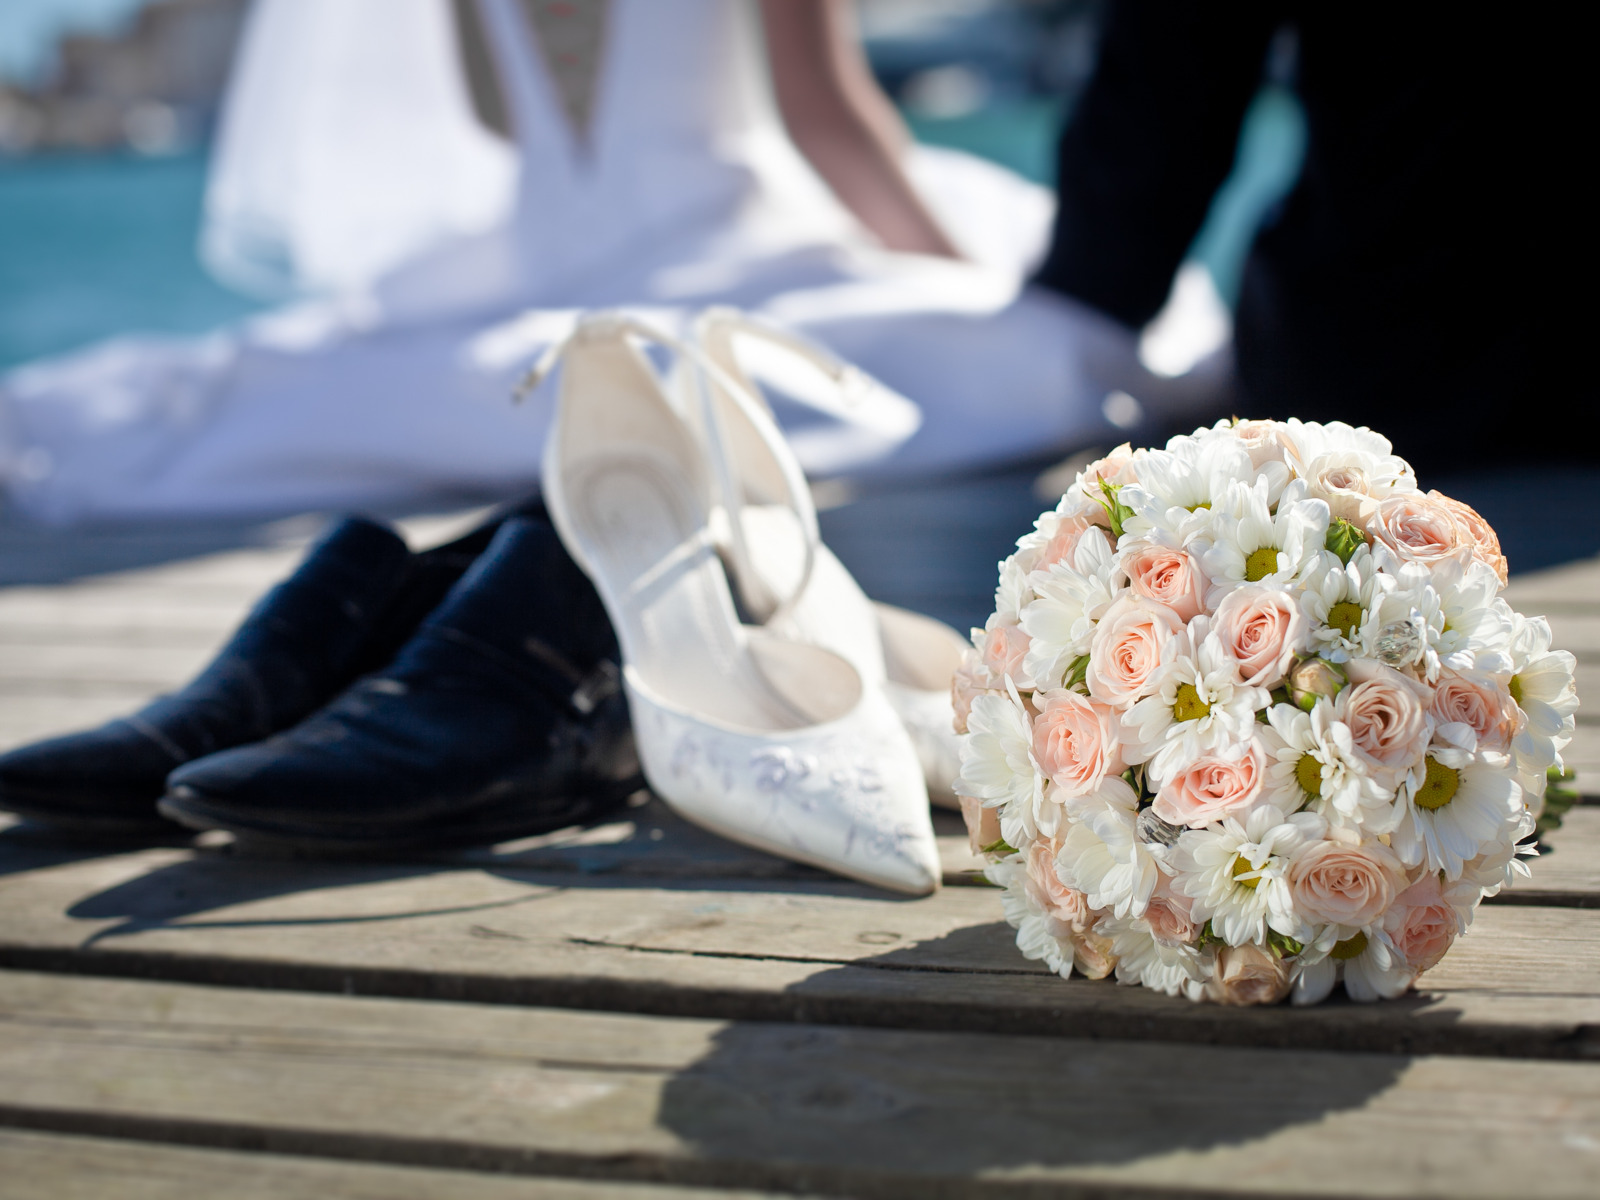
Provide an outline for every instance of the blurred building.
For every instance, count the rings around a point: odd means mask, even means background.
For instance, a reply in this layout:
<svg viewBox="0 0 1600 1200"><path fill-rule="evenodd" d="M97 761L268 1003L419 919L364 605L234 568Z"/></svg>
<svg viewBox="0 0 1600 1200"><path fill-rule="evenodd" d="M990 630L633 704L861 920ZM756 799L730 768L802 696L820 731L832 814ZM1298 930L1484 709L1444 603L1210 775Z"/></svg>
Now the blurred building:
<svg viewBox="0 0 1600 1200"><path fill-rule="evenodd" d="M202 140L213 125L249 0L154 0L118 34L69 34L58 44L56 69L36 87L0 87L0 150L16 153L47 149L102 150L126 148L149 154L172 153Z"/></svg>

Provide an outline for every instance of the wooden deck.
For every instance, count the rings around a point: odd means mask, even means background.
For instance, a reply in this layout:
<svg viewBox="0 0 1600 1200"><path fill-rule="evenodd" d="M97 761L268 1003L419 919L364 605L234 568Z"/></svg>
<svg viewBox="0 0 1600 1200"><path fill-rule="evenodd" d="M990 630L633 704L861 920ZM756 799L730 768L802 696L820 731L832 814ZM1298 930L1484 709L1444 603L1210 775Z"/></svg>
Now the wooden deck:
<svg viewBox="0 0 1600 1200"><path fill-rule="evenodd" d="M718 841L645 801L608 825L457 854L346 864L246 856L218 835L167 846L53 843L20 826L0 830L0 1197L679 1197L783 1192L861 1196L1591 1196L1600 1190L1600 804L1576 807L1527 886L1485 904L1471 932L1410 998L1385 1005L1230 1011L1100 983L1059 981L1014 952L993 890L974 885L958 821L941 820L948 888L928 900L901 900ZM58 533L0 524L0 747L100 721L180 683L202 664L261 590L291 568L315 522ZM874 593L962 622L983 616L994 562L1039 507L1015 477L942 487L937 505L906 492L871 497L824 512L824 534ZM1513 603L1550 617L1559 645L1578 653L1580 693L1600 694L1600 560L1517 578ZM1570 757L1585 791L1600 794L1600 714L1582 711ZM469 517L408 521L415 539L442 537ZM918 557L891 551L905 537L940 549Z"/></svg>

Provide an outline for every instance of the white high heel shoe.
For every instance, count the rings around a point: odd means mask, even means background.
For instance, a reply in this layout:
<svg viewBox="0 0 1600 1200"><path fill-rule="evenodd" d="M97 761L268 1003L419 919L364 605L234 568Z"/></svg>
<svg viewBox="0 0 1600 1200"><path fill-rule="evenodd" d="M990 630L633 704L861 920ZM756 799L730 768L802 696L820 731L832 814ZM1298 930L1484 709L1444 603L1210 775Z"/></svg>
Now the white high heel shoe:
<svg viewBox="0 0 1600 1200"><path fill-rule="evenodd" d="M710 530L713 487L706 449L671 406L654 370L632 341L656 342L708 375L722 374L702 353L624 315L597 314L584 318L568 340L550 349L522 388L529 391L561 358L565 370L544 456L544 494L554 524L572 555L594 582L618 634L637 745L650 787L684 817L733 840L896 891L925 895L939 885L940 868L918 756L889 702L848 660L829 649L740 624ZM811 574L816 531L804 482L770 418L723 376L716 389L744 407L743 422L773 461L802 539L794 588L803 591Z"/></svg>
<svg viewBox="0 0 1600 1200"><path fill-rule="evenodd" d="M783 501L785 464L776 459L756 429L744 423L742 398L753 398L770 418L762 392L745 370L733 343L740 336L776 370L799 366L813 375L807 398L814 406L891 441L909 436L921 419L914 404L813 343L735 309L713 307L695 320L695 339L741 394L725 393L713 378L714 406L700 404L680 371L677 393L686 418L708 445L725 447L729 463L717 475L719 510L712 525L728 558L742 603L760 619L771 618L779 594L796 596L779 623L766 622L776 632L832 649L852 662L868 682L881 685L916 747L932 802L959 811L954 785L959 769L959 742L954 730L950 688L969 643L957 631L930 617L869 600L845 567L821 542L816 542L809 580L802 589L798 582L807 549L804 526L815 521L814 511L799 516Z"/></svg>

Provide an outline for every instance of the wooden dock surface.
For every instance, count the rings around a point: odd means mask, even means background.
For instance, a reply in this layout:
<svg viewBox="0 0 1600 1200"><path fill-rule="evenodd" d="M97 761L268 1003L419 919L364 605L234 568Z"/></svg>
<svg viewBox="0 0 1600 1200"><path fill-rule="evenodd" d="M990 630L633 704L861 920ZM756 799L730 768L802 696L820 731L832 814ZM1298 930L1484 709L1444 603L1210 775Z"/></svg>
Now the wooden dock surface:
<svg viewBox="0 0 1600 1200"><path fill-rule="evenodd" d="M947 888L925 900L899 899L719 841L645 798L608 824L459 853L347 864L249 855L218 834L172 845L70 844L17 825L0 830L0 1197L688 1197L794 1193L862 1196L1592 1196L1600 1191L1600 803L1574 808L1529 883L1484 904L1470 933L1407 999L1382 1005L1227 1011L1099 982L1058 980L1015 952L994 891L977 885L958 821L940 818ZM0 523L0 748L101 721L180 684L202 665L262 590L291 569L316 521L52 533ZM982 618L997 558L1040 506L1014 478L944 488L937 506L889 494L825 511L823 532L871 592L959 622ZM1580 695L1600 696L1600 560L1515 578L1512 603L1549 616L1558 645L1578 654ZM1581 710L1569 758L1586 793L1600 795L1600 706ZM464 514L406 522L414 541L438 540L472 519ZM910 556L886 548L909 535L940 552Z"/></svg>

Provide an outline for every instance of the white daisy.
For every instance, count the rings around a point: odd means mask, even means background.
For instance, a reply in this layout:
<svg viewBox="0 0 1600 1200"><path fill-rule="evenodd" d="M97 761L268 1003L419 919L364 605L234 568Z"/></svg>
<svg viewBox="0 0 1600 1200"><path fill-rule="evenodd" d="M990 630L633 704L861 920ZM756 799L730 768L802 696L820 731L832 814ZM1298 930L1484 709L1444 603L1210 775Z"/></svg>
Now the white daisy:
<svg viewBox="0 0 1600 1200"><path fill-rule="evenodd" d="M1431 587L1439 596L1438 620L1429 622L1430 648L1443 666L1456 670L1476 669L1502 673L1511 667L1510 653L1515 613L1498 595L1500 587L1497 573L1479 561L1469 560L1438 563L1432 571ZM1430 681L1438 676L1436 668L1429 673Z"/></svg>
<svg viewBox="0 0 1600 1200"><path fill-rule="evenodd" d="M1428 749L1424 771L1413 772L1401 786L1398 798L1399 818L1391 839L1391 847L1406 866L1424 865L1428 871L1443 871L1446 882L1461 878L1466 862L1476 858L1485 848L1503 840L1518 821L1525 807L1508 756L1490 753L1475 754L1471 750L1437 742Z"/></svg>
<svg viewBox="0 0 1600 1200"><path fill-rule="evenodd" d="M1003 836L1011 846L1022 846L1037 834L1036 810L1043 803L1044 781L1032 754L1030 718L1010 681L1006 695L982 694L974 697L968 719L968 732L961 736L961 769L956 791L981 801L987 807L999 809Z"/></svg>
<svg viewBox="0 0 1600 1200"><path fill-rule="evenodd" d="M1201 567L1213 582L1206 604L1213 611L1227 593L1243 583L1263 582L1287 587L1315 569L1327 570L1338 559L1324 548L1330 519L1326 501L1305 498L1303 486L1296 480L1285 489L1274 513L1268 494L1268 482L1263 477L1252 484L1232 482L1221 504L1213 508L1204 534L1197 541L1208 544L1201 557Z"/></svg>
<svg viewBox="0 0 1600 1200"><path fill-rule="evenodd" d="M1073 661L1087 652L1096 621L1122 590L1123 577L1114 553L1103 537L1095 536L1081 538L1070 562L1054 562L1047 571L1030 576L1033 598L1021 609L1020 624L1031 640L1024 661L1024 672L1043 689L1060 688Z"/></svg>
<svg viewBox="0 0 1600 1200"><path fill-rule="evenodd" d="M1288 816L1269 805L1260 805L1249 814L1243 824L1231 817L1204 830L1186 830L1180 837L1170 860L1175 872L1174 889L1193 898L1192 917L1197 921L1210 920L1213 932L1229 945L1264 944L1268 928L1301 941L1310 932L1296 911L1287 878L1289 862L1299 847L1326 834L1327 823L1316 814L1303 812Z"/></svg>
<svg viewBox="0 0 1600 1200"><path fill-rule="evenodd" d="M1516 614L1509 651L1511 673L1507 685L1512 697L1526 717L1522 729L1514 736L1512 746L1519 778L1532 797L1543 797L1546 771L1552 766L1561 766L1561 752L1573 738L1578 700L1575 684L1575 657L1567 651L1550 651L1551 631L1544 617L1526 618Z"/></svg>
<svg viewBox="0 0 1600 1200"><path fill-rule="evenodd" d="M1531 872L1525 859L1538 856L1538 847L1529 840L1537 827L1534 813L1526 809L1507 830L1505 837L1483 848L1477 857L1466 863L1462 871L1461 880L1483 890L1484 895L1493 896L1520 879L1531 878Z"/></svg>
<svg viewBox="0 0 1600 1200"><path fill-rule="evenodd" d="M1120 777L1108 777L1096 794L1068 799L1066 805L1071 821L1056 862L1062 882L1086 894L1090 907L1107 910L1117 917L1142 917L1160 877L1159 858L1167 849L1158 843L1148 843L1139 838L1136 824L1138 800L1132 789Z"/></svg>
<svg viewBox="0 0 1600 1200"><path fill-rule="evenodd" d="M1328 995L1335 983L1342 979L1348 996L1354 1001L1363 1003L1400 996L1411 986L1415 973L1397 952L1381 923L1366 929L1332 926L1323 927L1297 958L1293 970L1291 1002L1296 1005L1316 1004Z"/></svg>
<svg viewBox="0 0 1600 1200"><path fill-rule="evenodd" d="M1237 665L1209 630L1209 619L1197 616L1175 642L1173 659L1151 677L1152 694L1134 704L1122 718L1124 760L1132 765L1147 762L1157 787L1205 751L1242 743L1252 735L1256 713L1271 701L1266 689L1245 686L1239 681Z"/></svg>
<svg viewBox="0 0 1600 1200"><path fill-rule="evenodd" d="M1349 727L1334 718L1332 704L1320 698L1309 714L1290 705L1276 704L1268 710L1268 725L1257 731L1269 757L1264 795L1284 813L1306 807L1324 817L1333 827L1361 830L1373 836L1391 831L1398 817L1393 795L1370 777L1354 748Z"/></svg>
<svg viewBox="0 0 1600 1200"><path fill-rule="evenodd" d="M1306 576L1300 602L1312 625L1312 652L1332 662L1344 662L1353 657L1366 657L1383 624L1381 605L1384 597L1395 588L1396 580L1378 570L1369 547L1363 546L1356 550L1348 564L1341 564L1336 557L1320 561Z"/></svg>
<svg viewBox="0 0 1600 1200"><path fill-rule="evenodd" d="M1134 511L1124 523L1124 532L1138 536L1164 535L1181 546L1206 527L1211 509L1220 504L1233 484L1250 482L1257 474L1246 449L1235 437L1205 442L1186 436L1172 439L1165 450L1139 450L1135 455L1139 484L1123 487L1118 499ZM1280 464L1270 464L1279 470L1278 488L1287 481L1288 471Z"/></svg>
<svg viewBox="0 0 1600 1200"><path fill-rule="evenodd" d="M999 564L999 580L995 595L995 610L988 620L990 625L996 623L1014 625L1019 623L1022 610L1033 598L1033 592L1029 582L1027 570L1015 554Z"/></svg>
<svg viewBox="0 0 1600 1200"><path fill-rule="evenodd" d="M1214 952L1209 948L1202 950L1190 945L1170 945L1155 939L1143 922L1132 919L1118 919L1113 917L1102 922L1100 929L1111 938L1112 950L1117 959L1116 976L1119 983L1142 986L1171 995L1182 994L1195 1001L1203 999L1206 982L1213 976Z"/></svg>

